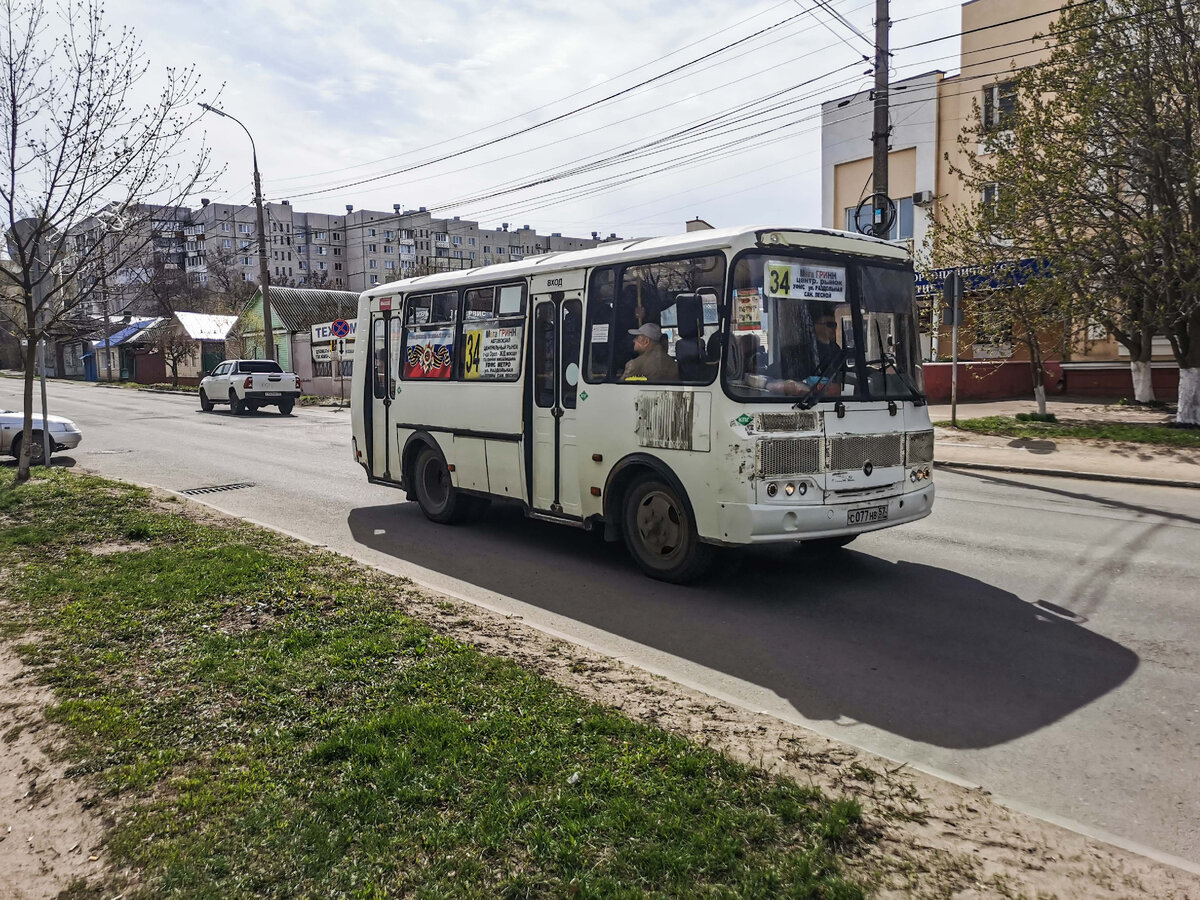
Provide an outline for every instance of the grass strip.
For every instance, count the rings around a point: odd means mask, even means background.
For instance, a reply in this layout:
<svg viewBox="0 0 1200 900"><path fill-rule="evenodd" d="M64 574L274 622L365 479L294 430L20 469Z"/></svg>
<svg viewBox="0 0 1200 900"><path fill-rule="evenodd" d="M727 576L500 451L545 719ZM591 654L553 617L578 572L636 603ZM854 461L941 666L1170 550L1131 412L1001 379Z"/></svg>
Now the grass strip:
<svg viewBox="0 0 1200 900"><path fill-rule="evenodd" d="M872 839L855 800L825 798L816 789L780 779L590 702L506 659L489 657L404 614L409 584L244 523L205 524L138 488L57 469L38 469L32 482L0 486L0 626L58 696L49 716L66 727L75 773L87 773L112 800L116 822L108 841L113 873L128 866L136 881L111 873L103 889L130 897L612 897L862 897L868 878L848 871Z"/></svg>
<svg viewBox="0 0 1200 900"><path fill-rule="evenodd" d="M1034 439L1056 438L1138 443L1183 448L1200 448L1200 430L1170 427L1162 425L1114 423L1075 424L1060 422L1019 421L1009 416L989 416L958 421L958 429L975 433ZM934 423L940 427L951 427L949 421Z"/></svg>

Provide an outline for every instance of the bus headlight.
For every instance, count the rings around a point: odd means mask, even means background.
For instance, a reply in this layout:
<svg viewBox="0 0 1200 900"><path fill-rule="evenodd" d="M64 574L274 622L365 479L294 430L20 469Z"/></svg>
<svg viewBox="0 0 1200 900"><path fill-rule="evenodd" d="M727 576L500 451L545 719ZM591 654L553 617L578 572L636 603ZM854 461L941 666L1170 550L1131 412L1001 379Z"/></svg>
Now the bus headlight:
<svg viewBox="0 0 1200 900"><path fill-rule="evenodd" d="M796 489L794 483L787 483L784 489L786 495L790 497L794 494Z"/></svg>
<svg viewBox="0 0 1200 900"><path fill-rule="evenodd" d="M773 482L767 484L766 488L766 492L767 496L772 498L776 496L778 492L778 485Z"/></svg>

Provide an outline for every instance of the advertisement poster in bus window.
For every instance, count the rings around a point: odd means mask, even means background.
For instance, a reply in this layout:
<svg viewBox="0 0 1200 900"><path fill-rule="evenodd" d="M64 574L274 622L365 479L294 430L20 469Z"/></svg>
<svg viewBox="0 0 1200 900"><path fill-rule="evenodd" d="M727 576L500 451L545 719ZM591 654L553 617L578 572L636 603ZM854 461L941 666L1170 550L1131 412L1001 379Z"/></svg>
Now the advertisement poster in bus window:
<svg viewBox="0 0 1200 900"><path fill-rule="evenodd" d="M808 263L786 262L771 260L766 263L764 275L767 296L774 298L791 298L837 302L844 302L846 294L846 271L844 267Z"/></svg>
<svg viewBox="0 0 1200 900"><path fill-rule="evenodd" d="M735 319L735 330L741 331L760 330L761 326L762 306L761 291L755 287L750 289L736 289L735 294Z"/></svg>
<svg viewBox="0 0 1200 900"><path fill-rule="evenodd" d="M454 329L440 329L424 332L408 332L403 375L405 379L447 379L451 377L451 367L453 356Z"/></svg>
<svg viewBox="0 0 1200 900"><path fill-rule="evenodd" d="M466 331L464 335L464 377L469 380L513 380L519 375L521 362L522 326L496 327Z"/></svg>

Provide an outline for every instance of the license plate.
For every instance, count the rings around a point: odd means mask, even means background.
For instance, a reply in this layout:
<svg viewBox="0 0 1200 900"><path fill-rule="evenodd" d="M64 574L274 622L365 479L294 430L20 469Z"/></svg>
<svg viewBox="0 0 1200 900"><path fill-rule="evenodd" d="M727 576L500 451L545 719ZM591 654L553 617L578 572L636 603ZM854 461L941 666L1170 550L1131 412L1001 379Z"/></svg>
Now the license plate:
<svg viewBox="0 0 1200 900"><path fill-rule="evenodd" d="M887 504L860 509L848 510L847 515L847 525L858 525L884 521L888 518L888 506Z"/></svg>
<svg viewBox="0 0 1200 900"><path fill-rule="evenodd" d="M281 392L265 392L265 396L270 397L277 397L281 396Z"/></svg>

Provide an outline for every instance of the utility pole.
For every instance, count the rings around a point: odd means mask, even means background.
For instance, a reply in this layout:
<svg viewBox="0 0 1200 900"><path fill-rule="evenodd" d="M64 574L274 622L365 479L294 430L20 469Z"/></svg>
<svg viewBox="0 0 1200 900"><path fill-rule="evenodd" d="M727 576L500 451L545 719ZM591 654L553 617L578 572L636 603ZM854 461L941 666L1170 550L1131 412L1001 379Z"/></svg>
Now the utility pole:
<svg viewBox="0 0 1200 900"><path fill-rule="evenodd" d="M252 136L247 128L240 120L228 113L205 103L198 103L202 108L219 116L231 119L241 127L250 140L252 148L253 171L259 250L260 285L262 300L265 359L275 360L273 323L269 298L270 277L267 259L266 236L259 167L257 163L256 146Z"/></svg>
<svg viewBox="0 0 1200 900"><path fill-rule="evenodd" d="M874 233L876 237L887 238L895 215L889 197L888 177L889 123L889 0L876 0L875 25L875 69L873 143L873 217Z"/></svg>

